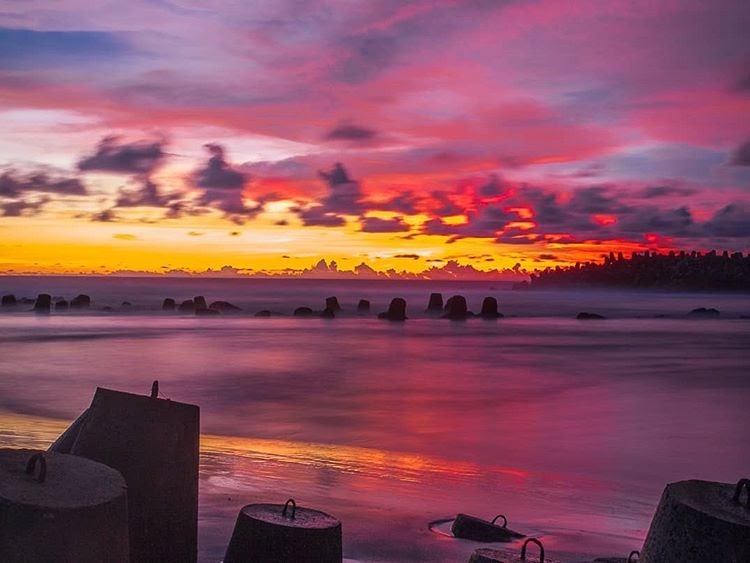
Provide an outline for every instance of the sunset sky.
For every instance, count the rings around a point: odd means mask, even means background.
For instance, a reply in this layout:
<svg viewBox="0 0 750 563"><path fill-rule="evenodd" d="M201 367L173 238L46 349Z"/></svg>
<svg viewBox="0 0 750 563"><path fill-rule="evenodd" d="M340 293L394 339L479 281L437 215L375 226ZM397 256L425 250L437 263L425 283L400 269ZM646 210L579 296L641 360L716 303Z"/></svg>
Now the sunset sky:
<svg viewBox="0 0 750 563"><path fill-rule="evenodd" d="M739 1L435 1L339 1L77 0L0 0L0 273L107 273L115 271L297 271L333 259L340 269L418 271L457 265L509 273L598 258L603 252L654 249L750 250L750 2Z"/></svg>

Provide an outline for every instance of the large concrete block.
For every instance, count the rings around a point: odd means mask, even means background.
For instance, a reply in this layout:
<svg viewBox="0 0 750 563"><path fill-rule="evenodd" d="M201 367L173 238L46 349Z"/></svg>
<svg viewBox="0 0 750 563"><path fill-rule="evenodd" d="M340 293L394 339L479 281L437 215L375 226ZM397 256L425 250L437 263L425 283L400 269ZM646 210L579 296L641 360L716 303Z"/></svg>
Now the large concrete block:
<svg viewBox="0 0 750 563"><path fill-rule="evenodd" d="M64 454L35 452L30 450L0 449L0 560L4 563L55 562L96 563L105 562L124 563L129 562L127 502L127 490L125 480L119 472L102 464L83 458Z"/></svg>
<svg viewBox="0 0 750 563"><path fill-rule="evenodd" d="M341 522L324 512L296 506L291 498L285 505L267 504L253 504L243 507L238 516L231 540L224 558L224 563L340 563L343 559Z"/></svg>
<svg viewBox="0 0 750 563"><path fill-rule="evenodd" d="M747 489L747 480L743 480L736 486L729 484L697 480L690 480L670 484L665 488L653 519L641 553L640 563L750 563L750 501L743 500L742 488Z"/></svg>
<svg viewBox="0 0 750 563"><path fill-rule="evenodd" d="M199 460L199 410L198 406L157 398L159 386L155 383L151 397L98 388L90 406L52 446L51 450L81 456L103 463L120 471L127 481L131 554L134 561L189 563L197 559L198 466Z"/></svg>

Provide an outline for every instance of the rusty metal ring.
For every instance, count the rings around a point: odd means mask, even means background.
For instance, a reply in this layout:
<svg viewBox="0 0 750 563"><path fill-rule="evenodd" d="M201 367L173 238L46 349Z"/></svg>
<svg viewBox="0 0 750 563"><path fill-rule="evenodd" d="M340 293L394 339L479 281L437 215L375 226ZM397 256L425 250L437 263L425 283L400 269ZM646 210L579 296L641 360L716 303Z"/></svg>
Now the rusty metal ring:
<svg viewBox="0 0 750 563"><path fill-rule="evenodd" d="M47 467L46 460L43 453L40 452L33 455L32 456L27 463L25 473L30 475L34 473L36 466L38 460L40 468L39 472L36 478L39 483L44 483L45 479L46 481Z"/></svg>
<svg viewBox="0 0 750 563"><path fill-rule="evenodd" d="M290 519L295 519L296 509L296 502L291 498L287 500L285 504L282 512L282 516L286 517L287 515L287 510L290 504L292 506Z"/></svg>
<svg viewBox="0 0 750 563"><path fill-rule="evenodd" d="M750 508L750 479L744 478L739 480L736 486L735 491L733 497L733 501L739 504L741 503L740 498L743 487L746 489L748 499L745 507Z"/></svg>
<svg viewBox="0 0 750 563"><path fill-rule="evenodd" d="M536 538L528 538L523 544L521 552L521 560L526 560L526 551L528 543L535 543L539 548L540 554L539 559L540 563L544 563L545 554L543 546L541 542Z"/></svg>
<svg viewBox="0 0 750 563"><path fill-rule="evenodd" d="M507 527L507 523L508 523L507 519L504 515L500 514L496 516L495 517L491 522L492 524L496 524L495 523L498 518L502 518L503 519L503 523L502 527L505 528Z"/></svg>

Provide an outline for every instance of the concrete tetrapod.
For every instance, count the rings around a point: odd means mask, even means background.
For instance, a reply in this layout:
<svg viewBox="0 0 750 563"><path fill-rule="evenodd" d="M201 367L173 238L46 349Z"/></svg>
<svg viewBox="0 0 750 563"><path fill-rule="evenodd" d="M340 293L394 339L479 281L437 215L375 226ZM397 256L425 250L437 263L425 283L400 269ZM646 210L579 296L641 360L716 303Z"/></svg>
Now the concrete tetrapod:
<svg viewBox="0 0 750 563"><path fill-rule="evenodd" d="M121 472L128 486L128 506L131 561L149 561L189 563L197 560L198 467L199 453L199 410L197 406L158 398L158 382L154 382L151 397L98 388L90 406L51 447L50 451L74 454L103 463Z"/></svg>
<svg viewBox="0 0 750 563"><path fill-rule="evenodd" d="M706 562L737 563L750 561L750 498L742 494L750 495L750 479L741 479L737 485L697 480L680 481L666 486L653 519L639 559L640 563L702 563Z"/></svg>
<svg viewBox="0 0 750 563"><path fill-rule="evenodd" d="M255 504L247 505L241 509L228 547L224 559L224 563L284 563L288 562L301 563L340 563L343 559L341 522L335 518L323 512L297 506L293 499L289 499L285 505L267 504Z"/></svg>
<svg viewBox="0 0 750 563"><path fill-rule="evenodd" d="M468 563L559 563L559 561L553 559L545 558L545 551L541 541L536 538L530 538L525 540L522 546L520 557L515 557L511 555L506 551L484 548L475 550ZM539 554L538 558L527 554L528 544L533 544L537 546Z"/></svg>
<svg viewBox="0 0 750 563"><path fill-rule="evenodd" d="M477 541L486 542L509 542L526 536L507 528L507 518L503 515L498 515L490 522L477 517L459 513L456 517L451 527L451 531L455 537ZM500 517L503 521L502 526L495 523Z"/></svg>
<svg viewBox="0 0 750 563"><path fill-rule="evenodd" d="M100 463L71 455L35 452L30 450L0 449L0 561L7 563L19 563L55 561L83 563L127 563L129 559L127 506L127 490L124 478L119 472Z"/></svg>

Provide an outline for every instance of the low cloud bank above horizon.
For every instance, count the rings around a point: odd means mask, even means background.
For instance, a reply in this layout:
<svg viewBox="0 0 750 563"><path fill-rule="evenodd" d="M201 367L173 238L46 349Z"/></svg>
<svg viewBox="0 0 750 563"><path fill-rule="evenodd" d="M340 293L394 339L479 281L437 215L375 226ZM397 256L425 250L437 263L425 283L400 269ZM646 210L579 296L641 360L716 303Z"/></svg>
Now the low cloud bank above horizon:
<svg viewBox="0 0 750 563"><path fill-rule="evenodd" d="M400 266L415 274L427 259L443 260L460 248L458 264L485 272L587 261L612 250L750 250L750 106L748 79L750 10L744 1L623 4L578 0L568 3L404 3L382 0L344 7L283 1L263 6L204 6L199 10L179 10L138 0L128 5L66 13L50 0L30 6L9 6L0 16L0 43L13 48L0 57L0 116L4 132L0 155L0 225L7 234L5 269L66 270L58 255L81 268L159 271L158 261L199 271L238 255L268 271L283 271L285 254L302 263L325 257L353 268L366 256L383 256L373 265L381 273ZM184 237L182 231L213 233L224 228L242 229L230 237ZM137 229L135 240L112 239L113 226Z"/></svg>

